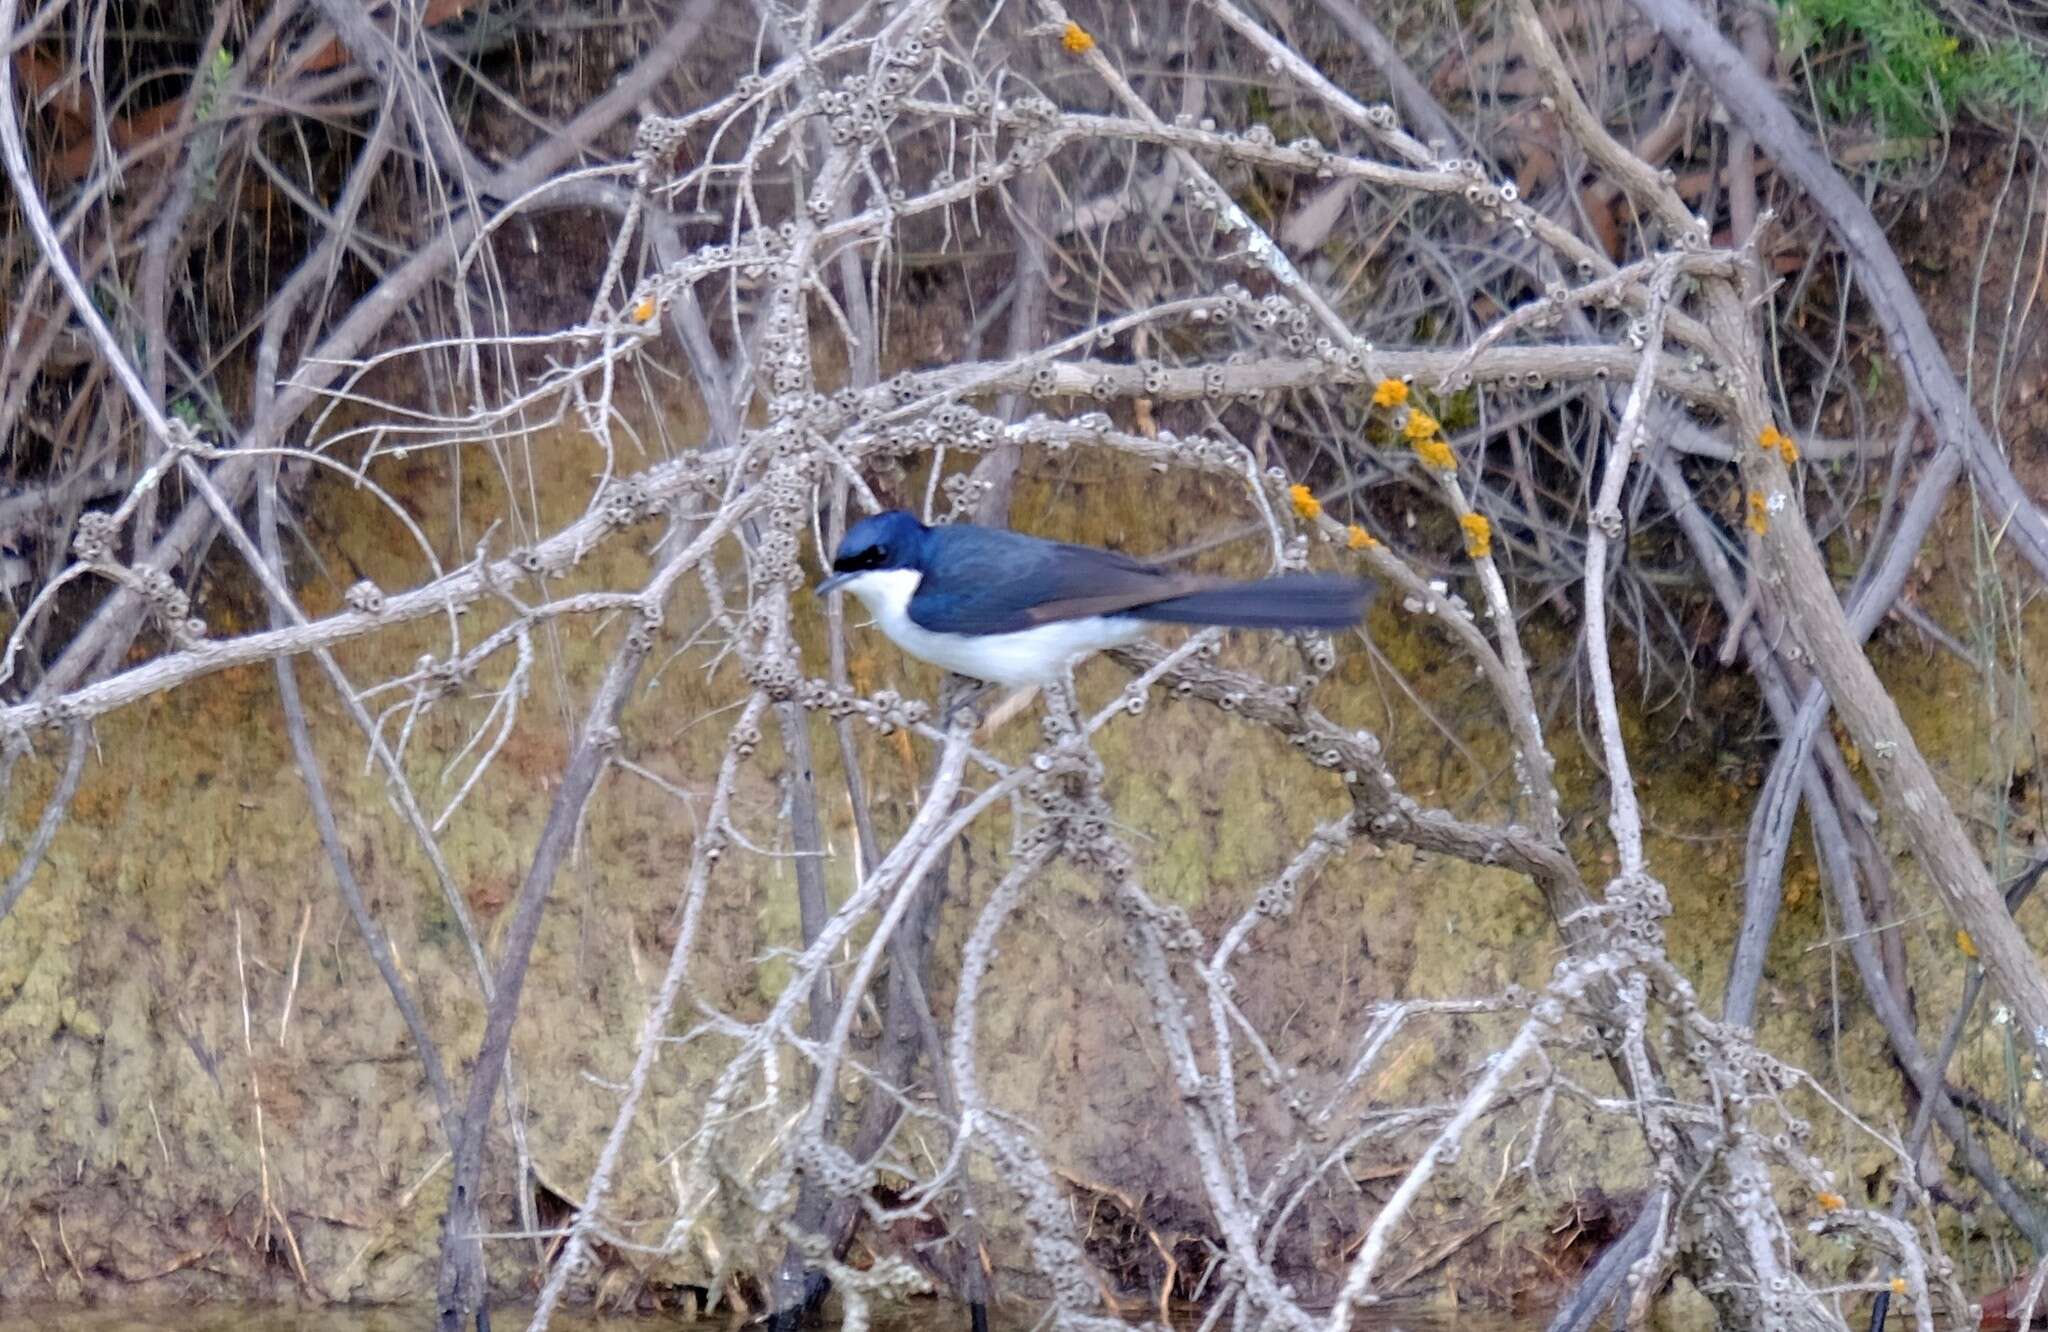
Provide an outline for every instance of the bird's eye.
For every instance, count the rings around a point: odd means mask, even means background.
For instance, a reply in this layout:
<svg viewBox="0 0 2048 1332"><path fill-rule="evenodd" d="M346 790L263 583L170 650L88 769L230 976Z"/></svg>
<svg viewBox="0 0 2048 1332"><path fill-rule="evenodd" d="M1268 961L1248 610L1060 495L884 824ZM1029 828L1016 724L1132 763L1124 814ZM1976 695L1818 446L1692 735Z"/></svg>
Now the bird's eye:
<svg viewBox="0 0 2048 1332"><path fill-rule="evenodd" d="M836 572L849 573L880 568L887 558L886 548L878 546L869 546L835 560L834 567Z"/></svg>

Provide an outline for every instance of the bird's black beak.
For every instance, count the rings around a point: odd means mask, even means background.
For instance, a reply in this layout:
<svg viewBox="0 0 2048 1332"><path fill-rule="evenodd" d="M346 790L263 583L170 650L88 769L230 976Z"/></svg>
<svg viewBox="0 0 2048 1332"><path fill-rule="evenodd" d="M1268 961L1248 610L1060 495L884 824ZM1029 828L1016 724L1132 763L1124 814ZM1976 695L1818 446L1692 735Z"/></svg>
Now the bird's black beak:
<svg viewBox="0 0 2048 1332"><path fill-rule="evenodd" d="M816 595L823 596L841 587L856 575L852 573L837 573L824 578L814 589Z"/></svg>

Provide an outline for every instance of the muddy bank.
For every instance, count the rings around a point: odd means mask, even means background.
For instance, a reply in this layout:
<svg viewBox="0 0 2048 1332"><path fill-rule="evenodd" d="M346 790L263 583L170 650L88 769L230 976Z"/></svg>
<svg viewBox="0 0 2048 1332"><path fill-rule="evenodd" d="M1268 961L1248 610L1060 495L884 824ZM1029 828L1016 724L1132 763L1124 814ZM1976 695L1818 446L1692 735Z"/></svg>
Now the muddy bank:
<svg viewBox="0 0 2048 1332"><path fill-rule="evenodd" d="M433 1105L397 1014L337 899L278 720L271 672L242 668L104 719L74 816L0 936L0 1187L12 1220L0 1250L0 1299L395 1301L430 1291L447 1164ZM630 717L624 753L662 784L618 770L605 780L539 939L515 1044L518 1118L533 1170L522 1182L506 1120L497 1121L487 1215L501 1232L519 1231L524 1188L543 1227L561 1222L585 1185L675 931L680 876L695 835L689 796L707 793L723 732L708 721L742 693L737 667L688 647L663 661ZM1202 1262L1211 1229L1177 1103L1111 912L1089 883L1061 874L1035 891L995 965L980 1027L986 1090L1041 1131L1107 1283L1135 1309ZM1249 944L1238 1001L1280 1059L1314 1080L1340 1078L1369 1005L1541 985L1558 955L1556 931L1526 881L1410 850L1361 847L1335 862ZM1204 705L1163 701L1103 737L1110 792L1155 897L1184 907L1213 938L1345 800L1341 785ZM1535 1132L1527 1114L1491 1121L1420 1209L1406 1288L1441 1301L1540 1299L1624 1218L1640 1155L1632 1126L1563 1107ZM1630 717L1654 868L1672 888L1671 952L1710 998L1718 992L1739 905L1743 831L1764 751L1745 692L1714 682L1687 717L1671 709ZM1469 674L1433 625L1384 600L1317 700L1334 718L1378 733L1414 798L1463 812L1497 809L1508 757ZM475 964L456 919L339 703L300 670L351 861L450 1060L471 1058L482 1033ZM545 645L517 725L443 832L450 870L490 949L567 753L565 720L591 687L618 626L566 621ZM1899 1080L1838 956L1811 862L1796 858L1763 1006L1762 1044L1808 1069L1876 1124L1899 1118ZM777 764L746 777L736 803L759 840L739 886L708 904L691 1012L679 1011L677 1036L707 1011L757 1018L778 992L798 926ZM1208 533L1237 511L1230 491L1087 460L1029 463L1016 518L1026 528L1156 552ZM1960 790L1986 789L2023 735L2032 695L1994 715L1953 664L1901 639L1877 650L1927 745ZM661 1263L605 1248L587 1290L628 1306L750 1298L781 1245L738 1211L714 1208L681 1252ZM608 1213L623 1233L657 1239L674 1203L669 1162L724 1054L695 1040L661 1061ZM294 571L310 612L331 610L359 577L397 588L417 569L401 523L362 492L325 482L308 496L318 554ZM1485 1015L1420 1020L1353 1095L1352 1110L1426 1102L1458 1084L1503 1028ZM1412 1148L1398 1136L1353 1161L1349 1192L1312 1198L1293 1264L1307 1282L1333 1269ZM418 791L453 801L500 678L414 726L404 758ZM496 476L472 467L461 481L468 527L450 526L450 477L418 458L382 477L459 561L503 497ZM933 1005L946 1012L965 923L993 885L1008 829L1000 816L969 836L940 921ZM1903 859L1920 1002L1938 1012L1960 986L1960 958ZM927 755L907 739L861 736L879 827L900 829ZM1564 712L1551 727L1582 854L1599 864L1603 794ZM824 723L814 731L834 891L850 885L855 836ZM396 676L447 641L431 624L350 649L343 660L358 682ZM931 697L937 681L864 632L850 662L856 683ZM1029 1293L1006 1194L983 1183L988 1260L999 1280ZM538 493L574 495L596 460L558 438L534 454ZM543 1247L514 1237L490 1246L502 1290L530 1292ZM253 592L226 582L201 607L217 635L257 624ZM1828 1119L1820 1152L1874 1177L1885 1152ZM2001 1086L1999 1036L1987 1026L1958 1064L1966 1081ZM645 564L644 543L600 553L576 577L613 586ZM1536 621L1527 630L1538 660L1571 651L1568 631ZM931 1124L910 1123L901 1150L931 1158L945 1149ZM43 754L11 799L31 809L55 761ZM1121 685L1113 666L1092 664L1081 684L1098 703ZM1022 755L1034 739L1027 720L998 746ZM1226 650L1245 659L1286 649L1248 640ZM378 701L395 736L405 713L394 695ZM686 601L669 623L692 624L705 607Z"/></svg>

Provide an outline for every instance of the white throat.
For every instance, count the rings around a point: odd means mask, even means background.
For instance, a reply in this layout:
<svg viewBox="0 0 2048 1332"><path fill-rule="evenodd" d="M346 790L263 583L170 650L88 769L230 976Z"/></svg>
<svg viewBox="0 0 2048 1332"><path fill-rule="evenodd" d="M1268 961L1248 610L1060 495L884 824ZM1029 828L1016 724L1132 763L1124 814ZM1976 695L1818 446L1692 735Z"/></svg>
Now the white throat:
<svg viewBox="0 0 2048 1332"><path fill-rule="evenodd" d="M875 618L876 623L893 639L895 635L894 624L898 622L909 623L908 604L922 581L922 574L911 568L863 571L841 584L843 590L857 597Z"/></svg>

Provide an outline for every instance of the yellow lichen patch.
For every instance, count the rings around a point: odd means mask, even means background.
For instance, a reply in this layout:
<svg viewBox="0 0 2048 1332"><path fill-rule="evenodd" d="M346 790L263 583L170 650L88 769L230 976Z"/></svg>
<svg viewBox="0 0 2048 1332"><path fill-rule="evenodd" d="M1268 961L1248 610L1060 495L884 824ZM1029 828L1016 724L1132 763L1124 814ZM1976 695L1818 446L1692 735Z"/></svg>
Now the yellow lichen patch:
<svg viewBox="0 0 2048 1332"><path fill-rule="evenodd" d="M644 297L633 307L632 316L637 323L647 323L653 320L657 312L657 305L652 297Z"/></svg>
<svg viewBox="0 0 2048 1332"><path fill-rule="evenodd" d="M1760 447L1769 452L1777 453L1788 466L1796 463L1801 455L1795 442L1772 425L1765 428L1759 435L1758 442Z"/></svg>
<svg viewBox="0 0 2048 1332"><path fill-rule="evenodd" d="M1750 530L1759 535L1766 533L1769 527L1766 498L1761 491L1749 491L1747 498L1747 514L1746 523Z"/></svg>
<svg viewBox="0 0 2048 1332"><path fill-rule="evenodd" d="M1069 21L1062 34L1061 42L1066 51L1074 55L1084 55L1095 47L1095 38L1077 23Z"/></svg>
<svg viewBox="0 0 2048 1332"><path fill-rule="evenodd" d="M1409 413L1402 427L1402 434L1413 443L1428 440L1439 435L1441 431L1440 423L1428 413L1417 409Z"/></svg>
<svg viewBox="0 0 2048 1332"><path fill-rule="evenodd" d="M1839 720L1831 718L1830 725L1837 747L1851 771L1861 771L1862 765L1860 749Z"/></svg>
<svg viewBox="0 0 2048 1332"><path fill-rule="evenodd" d="M1889 1289L1894 1296L1903 1296L1907 1293L1908 1285L1905 1279L1901 1276L1894 1276L1889 1282Z"/></svg>
<svg viewBox="0 0 2048 1332"><path fill-rule="evenodd" d="M1379 381L1372 396L1372 405L1382 408L1396 408L1405 404L1409 396L1409 387L1404 381L1389 378Z"/></svg>
<svg viewBox="0 0 2048 1332"><path fill-rule="evenodd" d="M1465 534L1466 553L1473 559L1483 559L1490 555L1491 531L1490 523L1484 516L1477 513L1467 513L1458 520Z"/></svg>
<svg viewBox="0 0 2048 1332"><path fill-rule="evenodd" d="M1374 548L1381 544L1361 526L1354 524L1347 527L1346 540L1347 548L1354 551Z"/></svg>
<svg viewBox="0 0 2048 1332"><path fill-rule="evenodd" d="M1831 1213L1839 1211L1846 1207L1846 1200L1838 1193L1825 1191L1816 1195L1816 1203L1822 1211Z"/></svg>
<svg viewBox="0 0 2048 1332"><path fill-rule="evenodd" d="M1437 471L1451 471L1456 469L1456 458L1448 443L1439 437L1421 440L1414 444L1415 451L1425 466Z"/></svg>
<svg viewBox="0 0 2048 1332"><path fill-rule="evenodd" d="M1306 484L1295 484L1289 488L1289 496L1295 512L1303 519L1312 521L1321 515L1322 507Z"/></svg>
<svg viewBox="0 0 2048 1332"><path fill-rule="evenodd" d="M1958 950L1966 957L1974 960L1980 955L1973 939L1967 931L1958 929L1955 935L1955 939Z"/></svg>

